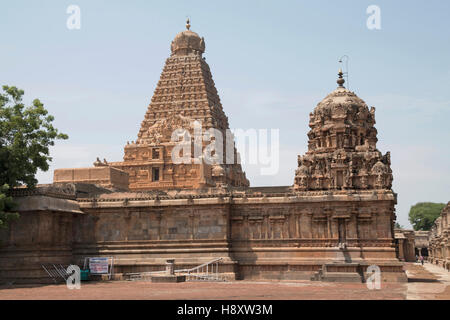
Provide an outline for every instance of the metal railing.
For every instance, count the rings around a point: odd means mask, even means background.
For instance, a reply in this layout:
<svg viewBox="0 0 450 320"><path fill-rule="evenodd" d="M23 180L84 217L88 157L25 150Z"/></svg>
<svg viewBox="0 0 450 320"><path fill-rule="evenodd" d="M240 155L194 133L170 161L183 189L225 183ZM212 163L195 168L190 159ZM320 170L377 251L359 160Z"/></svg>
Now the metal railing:
<svg viewBox="0 0 450 320"><path fill-rule="evenodd" d="M225 281L225 279L220 275L219 270L219 263L223 261L223 258L217 258L210 261L189 269L182 269L174 270L175 275L182 275L186 276L186 281ZM135 273L128 273L124 275L127 279L131 281L146 280L150 280L151 276L156 275L162 275L167 273L165 269L160 271L147 272Z"/></svg>
<svg viewBox="0 0 450 320"><path fill-rule="evenodd" d="M67 266L65 267L59 264L59 265L52 264L44 265L43 263L42 267L53 281L54 281L54 283L62 282L66 282L68 278L71 274L67 273Z"/></svg>
<svg viewBox="0 0 450 320"><path fill-rule="evenodd" d="M175 270L175 273L179 273L181 275L186 275L186 281L225 281L225 279L220 276L219 269L219 264L224 258L217 258L196 267L189 269L183 269Z"/></svg>
<svg viewBox="0 0 450 320"><path fill-rule="evenodd" d="M128 280L132 281L141 280L150 280L150 277L153 275L160 275L166 273L165 269L161 271L148 272L134 273L127 273L124 275L127 279Z"/></svg>

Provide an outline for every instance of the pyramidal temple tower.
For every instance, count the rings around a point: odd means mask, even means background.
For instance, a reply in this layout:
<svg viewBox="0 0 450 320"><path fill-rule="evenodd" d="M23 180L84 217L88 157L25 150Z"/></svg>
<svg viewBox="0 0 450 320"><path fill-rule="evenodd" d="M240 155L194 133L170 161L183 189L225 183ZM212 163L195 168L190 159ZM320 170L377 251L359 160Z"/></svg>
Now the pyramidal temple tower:
<svg viewBox="0 0 450 320"><path fill-rule="evenodd" d="M223 110L219 96L215 86L209 66L202 55L205 51L205 41L196 33L190 30L190 23L188 19L185 31L180 32L171 43L171 56L167 59L159 80L139 131L137 140L126 144L124 162L101 163L97 161L94 165L99 166L107 165L124 171L129 174L129 190L140 191L158 189L184 188L191 189L222 186L249 186L249 182L237 161L238 155L232 141L232 162L224 160L231 158L226 153L226 132L229 128L228 119ZM177 130L186 130L193 139L194 133L194 121L201 125L202 135L209 129L214 129L222 132L223 142L223 160L207 164L203 159L198 163L172 163L172 151L177 143L172 137ZM202 147L206 146L208 142L201 141Z"/></svg>
<svg viewBox="0 0 450 320"><path fill-rule="evenodd" d="M388 152L384 155L376 148L377 138L377 131L375 127L375 107L369 109L365 102L354 93L344 87L343 73L339 69L338 87L319 103L310 115L309 125L311 129L308 134L309 140L307 154L298 157L298 168L295 176L294 189L298 191L343 190L390 190L392 186L392 171L390 167L390 153Z"/></svg>

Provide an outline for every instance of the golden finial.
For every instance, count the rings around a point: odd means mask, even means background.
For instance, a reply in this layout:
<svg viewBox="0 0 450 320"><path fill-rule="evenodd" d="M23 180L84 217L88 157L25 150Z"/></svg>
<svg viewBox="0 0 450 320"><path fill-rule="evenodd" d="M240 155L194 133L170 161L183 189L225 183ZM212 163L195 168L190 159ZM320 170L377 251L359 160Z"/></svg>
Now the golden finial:
<svg viewBox="0 0 450 320"><path fill-rule="evenodd" d="M186 25L186 29L189 30L190 30L190 26L191 27L189 18L187 18Z"/></svg>
<svg viewBox="0 0 450 320"><path fill-rule="evenodd" d="M343 87L343 85L345 82L345 80L343 78L343 74L342 69L339 69L338 74L339 78L338 78L337 82L339 86L339 87Z"/></svg>

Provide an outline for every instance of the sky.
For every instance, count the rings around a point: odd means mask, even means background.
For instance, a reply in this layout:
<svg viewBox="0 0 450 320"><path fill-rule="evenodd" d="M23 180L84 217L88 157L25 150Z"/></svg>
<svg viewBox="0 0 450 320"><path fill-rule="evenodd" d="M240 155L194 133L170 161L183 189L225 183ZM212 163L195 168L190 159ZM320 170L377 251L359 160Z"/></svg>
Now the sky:
<svg viewBox="0 0 450 320"><path fill-rule="evenodd" d="M280 169L276 176L263 176L257 166L243 166L252 186L279 185L292 185L297 164L297 155L306 153L309 114L328 93L335 89L340 56L348 55L349 87L370 106L375 106L378 135L378 149L383 153L390 151L394 178L393 189L398 194L397 215L400 224L409 228L408 209L417 202L448 202L450 198L450 34L450 1L363 1L255 1L149 1L51 0L30 1L19 0L0 2L0 84L17 86L25 91L25 103L38 97L55 118L54 126L70 136L68 141L58 141L51 150L53 160L49 172L38 172L39 183L51 183L54 169L91 166L97 157L111 161L121 161L125 142L135 139L166 59L170 54L170 44L176 34L185 29L186 16L190 17L192 29L205 39L206 49L205 56L210 68L231 128L280 129ZM67 29L67 9L71 4L80 7L80 29ZM380 29L369 29L366 22L370 16L366 11L371 4L380 8Z"/></svg>

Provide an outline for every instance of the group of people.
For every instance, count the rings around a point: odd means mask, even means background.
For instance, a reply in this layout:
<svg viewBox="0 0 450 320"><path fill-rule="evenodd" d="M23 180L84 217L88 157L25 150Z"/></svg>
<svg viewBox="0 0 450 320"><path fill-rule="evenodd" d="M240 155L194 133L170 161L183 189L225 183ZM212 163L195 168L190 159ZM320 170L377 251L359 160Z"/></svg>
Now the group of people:
<svg viewBox="0 0 450 320"><path fill-rule="evenodd" d="M417 262L421 261L420 262L423 266L424 262L424 258L421 254L420 256L416 255L416 262Z"/></svg>

